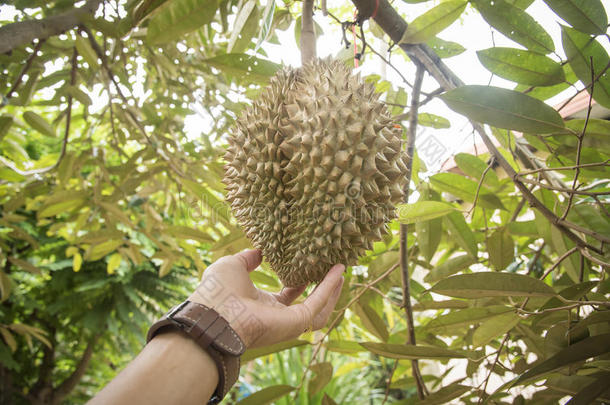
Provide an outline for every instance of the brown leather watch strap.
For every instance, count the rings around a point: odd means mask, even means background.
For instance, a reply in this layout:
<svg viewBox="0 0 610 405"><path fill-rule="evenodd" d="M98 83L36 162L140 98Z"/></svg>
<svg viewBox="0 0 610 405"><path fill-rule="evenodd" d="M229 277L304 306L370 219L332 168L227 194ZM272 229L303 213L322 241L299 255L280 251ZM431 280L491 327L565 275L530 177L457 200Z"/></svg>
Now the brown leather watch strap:
<svg viewBox="0 0 610 405"><path fill-rule="evenodd" d="M190 337L201 347L208 352L217 365L219 377L219 383L214 395L209 403L216 404L222 399L237 380L239 375L240 357L245 350L245 345L237 334L230 326L228 322L213 309L201 304L189 301L185 301L179 305L173 308L149 329L147 337L147 343L156 335L167 330L178 329Z"/></svg>

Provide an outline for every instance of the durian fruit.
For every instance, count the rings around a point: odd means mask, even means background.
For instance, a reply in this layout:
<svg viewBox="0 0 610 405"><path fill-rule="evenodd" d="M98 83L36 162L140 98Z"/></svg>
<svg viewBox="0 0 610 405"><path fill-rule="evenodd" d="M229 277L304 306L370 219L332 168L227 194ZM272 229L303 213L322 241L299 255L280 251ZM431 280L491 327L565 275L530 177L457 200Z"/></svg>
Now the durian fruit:
<svg viewBox="0 0 610 405"><path fill-rule="evenodd" d="M317 60L298 69L286 68L277 73L259 97L238 119L229 137L225 181L227 188L227 198L238 221L255 247L259 248L285 286L295 286L321 281L332 265L339 263L351 265L386 232L387 222L395 216L394 205L401 200L407 172L406 156L401 147L401 129L395 125L372 85L353 75L343 63L337 61Z"/></svg>

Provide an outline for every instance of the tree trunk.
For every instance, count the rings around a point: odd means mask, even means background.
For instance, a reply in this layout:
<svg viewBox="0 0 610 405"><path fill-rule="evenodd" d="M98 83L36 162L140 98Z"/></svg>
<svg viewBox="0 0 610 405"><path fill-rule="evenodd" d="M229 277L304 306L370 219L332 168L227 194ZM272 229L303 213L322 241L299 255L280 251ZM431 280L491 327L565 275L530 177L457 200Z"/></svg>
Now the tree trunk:
<svg viewBox="0 0 610 405"><path fill-rule="evenodd" d="M0 54L7 53L16 48L22 45L30 43L35 39L45 39L64 32L80 24L83 16L95 13L100 4L104 0L88 0L84 6L80 8L76 8L60 14L43 19L19 22L10 24L0 27Z"/></svg>
<svg viewBox="0 0 610 405"><path fill-rule="evenodd" d="M100 336L100 334L96 334L90 339L82 355L80 360L72 374L57 387L54 391L51 404L56 405L60 405L68 395L76 386L80 381L84 375L87 369L93 354L93 350L96 343Z"/></svg>

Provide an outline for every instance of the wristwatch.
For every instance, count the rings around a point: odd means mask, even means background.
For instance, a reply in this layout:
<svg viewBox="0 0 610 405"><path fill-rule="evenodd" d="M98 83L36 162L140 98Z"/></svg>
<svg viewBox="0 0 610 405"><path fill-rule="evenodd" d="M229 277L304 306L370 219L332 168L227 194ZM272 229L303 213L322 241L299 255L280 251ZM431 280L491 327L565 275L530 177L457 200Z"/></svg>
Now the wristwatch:
<svg viewBox="0 0 610 405"><path fill-rule="evenodd" d="M231 327L228 322L213 309L201 304L193 302L187 300L174 307L159 320L150 327L147 336L147 343L158 334L165 331L178 329L194 340L202 349L209 353L218 368L219 384L208 404L218 404L237 380L239 375L240 363L240 357L245 350L245 345L239 336Z"/></svg>

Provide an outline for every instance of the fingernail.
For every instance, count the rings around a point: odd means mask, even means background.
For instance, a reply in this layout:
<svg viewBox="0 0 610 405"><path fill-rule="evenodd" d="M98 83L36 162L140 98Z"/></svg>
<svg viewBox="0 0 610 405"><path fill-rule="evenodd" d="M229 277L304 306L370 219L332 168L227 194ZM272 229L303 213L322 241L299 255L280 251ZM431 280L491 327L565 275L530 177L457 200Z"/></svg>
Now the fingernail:
<svg viewBox="0 0 610 405"><path fill-rule="evenodd" d="M337 268L341 270L341 272L345 272L345 268L346 269L344 265L342 264L336 264L330 269L332 270L337 269Z"/></svg>

